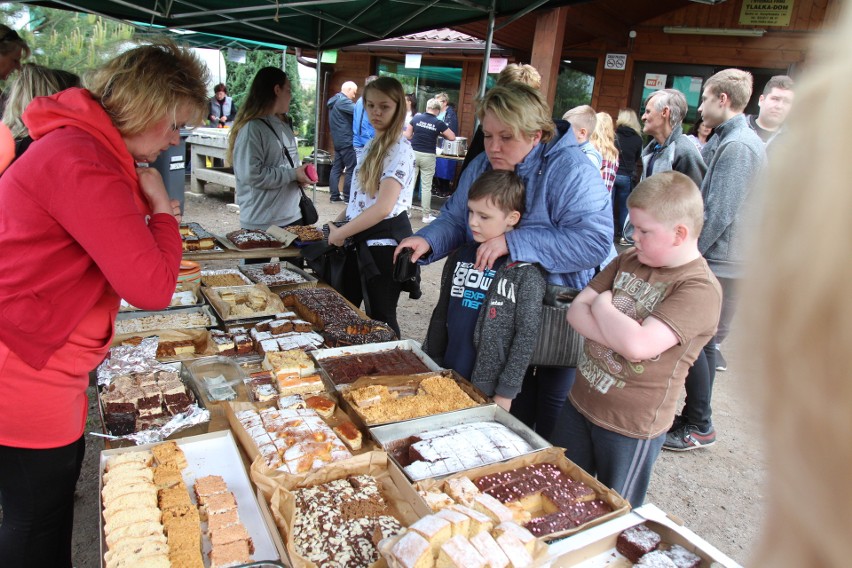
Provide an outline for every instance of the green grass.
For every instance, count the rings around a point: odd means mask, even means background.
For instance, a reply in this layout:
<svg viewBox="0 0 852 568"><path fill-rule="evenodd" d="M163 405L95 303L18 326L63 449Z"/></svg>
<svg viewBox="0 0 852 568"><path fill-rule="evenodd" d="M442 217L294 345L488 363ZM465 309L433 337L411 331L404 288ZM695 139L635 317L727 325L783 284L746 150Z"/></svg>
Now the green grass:
<svg viewBox="0 0 852 568"><path fill-rule="evenodd" d="M301 160L303 160L313 152L314 147L312 146L300 146L298 149L299 156Z"/></svg>

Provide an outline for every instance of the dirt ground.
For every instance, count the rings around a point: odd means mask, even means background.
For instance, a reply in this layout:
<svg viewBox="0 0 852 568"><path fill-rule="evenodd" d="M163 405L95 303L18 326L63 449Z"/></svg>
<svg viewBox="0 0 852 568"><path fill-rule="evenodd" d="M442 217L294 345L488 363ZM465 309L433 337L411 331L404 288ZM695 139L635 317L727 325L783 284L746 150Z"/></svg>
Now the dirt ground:
<svg viewBox="0 0 852 568"><path fill-rule="evenodd" d="M746 564L757 541L765 508L763 493L766 469L760 420L755 414L747 388L750 375L748 354L736 345L735 335L723 349L729 363L729 371L717 373L713 404L715 425L718 435L718 443L710 448L685 453L663 452L656 465L646 502L653 503L674 517L681 519L685 525L738 562ZM98 526L98 460L103 444L100 438L87 435L87 453L77 490L73 551L76 568L94 568L100 565ZM232 195L219 186L210 184L204 196L186 193L185 220L197 222L210 231L221 234L239 228L238 215L228 204L232 202ZM422 268L424 295L418 301L410 300L404 293L399 306L399 319L404 337L423 341L432 308L437 300L442 262ZM344 206L340 203L329 203L328 193L319 191L316 201L321 223L337 215ZM90 389L89 431L100 431L93 389ZM419 214L414 213L415 231L422 226ZM442 202L433 198L433 208Z"/></svg>

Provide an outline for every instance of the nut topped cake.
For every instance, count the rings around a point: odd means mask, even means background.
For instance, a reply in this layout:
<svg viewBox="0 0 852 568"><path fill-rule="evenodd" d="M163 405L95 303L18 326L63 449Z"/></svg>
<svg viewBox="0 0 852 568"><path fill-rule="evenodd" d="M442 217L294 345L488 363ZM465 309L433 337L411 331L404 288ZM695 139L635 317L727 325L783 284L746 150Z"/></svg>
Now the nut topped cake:
<svg viewBox="0 0 852 568"><path fill-rule="evenodd" d="M355 475L320 485L295 490L295 516L292 539L296 552L321 568L352 568L369 566L379 560L378 544L382 539L396 535L403 530L401 525L391 514L375 479L367 475Z"/></svg>
<svg viewBox="0 0 852 568"><path fill-rule="evenodd" d="M422 380L408 392L382 385L375 385L352 389L344 395L346 399L352 402L355 409L365 420L368 424L379 424L427 416L476 406L476 402L462 390L454 379L435 374Z"/></svg>

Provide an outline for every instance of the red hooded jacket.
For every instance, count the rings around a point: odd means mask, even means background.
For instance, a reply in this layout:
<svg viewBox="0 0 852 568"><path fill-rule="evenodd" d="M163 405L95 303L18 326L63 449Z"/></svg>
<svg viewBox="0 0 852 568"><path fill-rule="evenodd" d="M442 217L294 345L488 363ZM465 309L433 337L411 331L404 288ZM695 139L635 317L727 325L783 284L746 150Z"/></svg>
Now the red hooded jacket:
<svg viewBox="0 0 852 568"><path fill-rule="evenodd" d="M121 136L102 107L85 89L70 89L53 96L36 98L28 107L23 117L35 142L0 178L0 342L35 370L42 369L105 294L120 296L143 310L167 307L175 287L182 250L175 217L163 213L150 216L150 209L139 185L134 162ZM113 320L118 308L117 296L106 311ZM0 375L0 381L9 381L15 378Z"/></svg>

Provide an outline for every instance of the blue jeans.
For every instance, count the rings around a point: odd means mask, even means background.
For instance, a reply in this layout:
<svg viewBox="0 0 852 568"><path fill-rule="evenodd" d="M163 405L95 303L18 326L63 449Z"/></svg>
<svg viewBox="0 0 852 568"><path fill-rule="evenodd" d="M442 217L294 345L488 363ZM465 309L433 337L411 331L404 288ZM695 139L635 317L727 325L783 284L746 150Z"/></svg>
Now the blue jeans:
<svg viewBox="0 0 852 568"><path fill-rule="evenodd" d="M627 207L627 200L633 188L632 180L630 176L622 175L616 175L612 193L612 199L613 215L615 230L615 239L621 238L624 225L626 221L628 212Z"/></svg>
<svg viewBox="0 0 852 568"><path fill-rule="evenodd" d="M339 180L344 173L345 167L345 175L342 190L343 198L348 201L350 190L352 174L356 165L356 156L354 147L350 146L342 148L335 148L335 155L330 174L329 184L330 198L335 199L340 197Z"/></svg>
<svg viewBox="0 0 852 568"><path fill-rule="evenodd" d="M565 403L557 421L553 436L553 445L566 448L565 455L570 460L624 497L635 508L643 504L655 462L661 450L666 437L665 433L651 439L637 439L628 437L595 425L580 413L569 400Z"/></svg>

